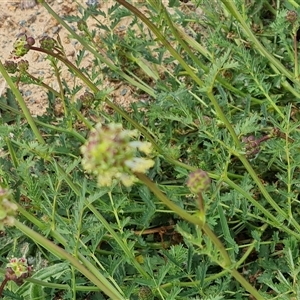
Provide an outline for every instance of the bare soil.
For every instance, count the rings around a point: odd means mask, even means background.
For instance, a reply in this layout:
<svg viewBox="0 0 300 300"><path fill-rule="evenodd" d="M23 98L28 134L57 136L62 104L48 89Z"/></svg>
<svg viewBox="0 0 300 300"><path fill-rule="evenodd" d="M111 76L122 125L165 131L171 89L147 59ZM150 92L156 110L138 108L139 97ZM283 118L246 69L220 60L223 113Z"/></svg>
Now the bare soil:
<svg viewBox="0 0 300 300"><path fill-rule="evenodd" d="M44 36L47 35L56 39L58 35L62 42L68 59L74 62L78 53L82 48L80 44L69 38L69 33L39 4L23 9L20 1L12 2L0 0L0 58L3 64L7 60L13 60L12 52L14 43L19 34L25 33L27 36L31 36L37 41ZM33 76L43 78L43 82L49 85L53 88L58 91L58 85L48 60L45 59L45 55L34 51L31 51L22 58L29 61L29 71ZM31 112L34 116L43 114L47 108L48 102L46 92L48 91L36 85L25 85L19 84L19 88ZM111 95L112 99L121 106L128 107L130 103L136 100L129 86L125 83L105 82L106 88L111 86L114 90ZM49 5L61 16L78 14L80 3L84 8L88 5L82 0L78 1L79 5L75 2L71 0L56 0L54 1L49 1ZM67 70L63 69L62 76L71 89L79 82ZM81 65L87 69L92 67L92 56L86 55ZM109 7L116 3L112 0L109 0L105 2L101 1L101 9L106 12ZM5 80L0 76L0 96L6 93L7 87ZM118 25L125 31L130 21L125 19ZM89 27L95 25L90 22ZM102 22L107 22L104 18Z"/></svg>

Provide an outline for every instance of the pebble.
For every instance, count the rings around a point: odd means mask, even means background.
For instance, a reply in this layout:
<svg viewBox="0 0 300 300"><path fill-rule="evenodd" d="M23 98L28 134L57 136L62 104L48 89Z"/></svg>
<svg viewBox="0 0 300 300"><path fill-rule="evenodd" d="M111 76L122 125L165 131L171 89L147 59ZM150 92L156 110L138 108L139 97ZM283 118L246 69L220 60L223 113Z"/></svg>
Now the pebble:
<svg viewBox="0 0 300 300"><path fill-rule="evenodd" d="M96 6L98 3L98 1L96 0L89 0L85 3L89 6Z"/></svg>
<svg viewBox="0 0 300 300"><path fill-rule="evenodd" d="M32 61L34 62L38 60L39 58L39 54L37 52L33 52L32 57Z"/></svg>
<svg viewBox="0 0 300 300"><path fill-rule="evenodd" d="M16 9L16 7L14 6L10 6L12 5L8 6L8 10L11 11L15 11Z"/></svg>
<svg viewBox="0 0 300 300"><path fill-rule="evenodd" d="M57 32L61 29L60 26L56 26L52 28L52 33L54 34L59 33Z"/></svg>
<svg viewBox="0 0 300 300"><path fill-rule="evenodd" d="M27 90L24 92L24 96L27 97L31 95L32 93L32 91L31 90Z"/></svg>
<svg viewBox="0 0 300 300"><path fill-rule="evenodd" d="M123 89L122 89L121 93L120 91L121 96L125 96L128 90L125 88Z"/></svg>
<svg viewBox="0 0 300 300"><path fill-rule="evenodd" d="M22 26L26 25L26 21L25 20L21 20L19 23L20 26Z"/></svg>

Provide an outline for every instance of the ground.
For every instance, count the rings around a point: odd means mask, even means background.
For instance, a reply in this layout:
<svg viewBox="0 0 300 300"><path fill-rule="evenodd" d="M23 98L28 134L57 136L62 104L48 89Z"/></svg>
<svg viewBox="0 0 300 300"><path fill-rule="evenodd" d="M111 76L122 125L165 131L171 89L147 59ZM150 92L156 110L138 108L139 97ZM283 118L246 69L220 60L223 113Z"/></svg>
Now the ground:
<svg viewBox="0 0 300 300"><path fill-rule="evenodd" d="M20 1L13 2L0 0L0 58L2 62L13 59L12 51L14 42L19 34L25 33L28 36L34 37L37 41L45 35L55 38L59 36L65 48L65 52L69 60L74 61L78 52L81 48L80 44L73 40L70 40L68 32L52 17L48 13L42 6L38 4L30 8L22 9ZM29 71L34 77L42 77L45 83L58 90L58 86L50 66L49 61L44 59L44 55L37 52L31 51L23 58L29 61L30 66ZM43 114L48 104L46 93L42 88L34 85L25 85L20 84L19 88L31 112L34 116ZM86 0L78 0L78 3L72 0L56 0L47 2L55 12L62 16L64 15L77 14L80 6L87 7ZM114 101L124 107L128 107L129 103L135 100L131 90L124 82L120 83L107 83L105 84L114 89L111 96ZM63 77L71 87L77 83L70 73L65 71ZM7 85L0 75L0 96L6 93ZM92 63L92 56L86 56L83 62L83 66L87 68L91 67ZM102 2L101 9L105 11L116 1L111 0ZM120 24L120 28L125 29L129 22L124 19ZM32 2L32 0L21 0L24 2ZM89 26L93 26L92 22Z"/></svg>

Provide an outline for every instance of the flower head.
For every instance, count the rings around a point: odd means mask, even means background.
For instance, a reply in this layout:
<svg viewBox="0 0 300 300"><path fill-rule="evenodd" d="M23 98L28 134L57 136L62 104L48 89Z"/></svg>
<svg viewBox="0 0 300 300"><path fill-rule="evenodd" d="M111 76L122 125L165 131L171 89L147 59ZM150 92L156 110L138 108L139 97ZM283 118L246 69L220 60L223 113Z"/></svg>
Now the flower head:
<svg viewBox="0 0 300 300"><path fill-rule="evenodd" d="M131 141L131 139L138 136L138 132L135 130L124 130L121 124L111 124L107 125L97 124L95 128L91 132L90 136L86 144L81 147L81 151L83 155L82 163L86 171L87 171L96 175L100 186L108 186L112 184L113 179L118 179L126 186L131 186L136 180L134 173L146 173L146 171L154 165L154 161L143 157L136 157L137 149L147 155L151 152L151 144L146 142L136 141Z"/></svg>
<svg viewBox="0 0 300 300"><path fill-rule="evenodd" d="M23 55L27 54L34 42L32 41L35 39L31 38L26 38L28 37L24 34L20 34L17 39L14 43L13 45L14 47L13 53L18 57L25 56Z"/></svg>
<svg viewBox="0 0 300 300"><path fill-rule="evenodd" d="M298 15L296 11L291 10L287 12L286 16L286 20L291 23L295 23L297 21L298 17Z"/></svg>
<svg viewBox="0 0 300 300"><path fill-rule="evenodd" d="M5 277L9 280L10 280L14 281L18 283L22 283L25 278L29 277L31 272L32 272L32 267L28 265L27 260L27 259L23 257L19 258L14 258L14 257L9 260L9 262L6 266L6 270Z"/></svg>
<svg viewBox="0 0 300 300"><path fill-rule="evenodd" d="M23 60L23 59L18 62L18 67L21 73L23 73L27 71L29 66L29 62L27 60Z"/></svg>
<svg viewBox="0 0 300 300"><path fill-rule="evenodd" d="M191 192L197 195L201 194L203 192L209 187L211 182L210 178L206 172L200 169L199 169L195 171L191 173L190 173L187 181L187 185Z"/></svg>
<svg viewBox="0 0 300 300"><path fill-rule="evenodd" d="M53 49L56 45L57 44L55 40L52 38L48 36L45 36L41 38L39 42L40 42L40 45L42 49L49 50L49 51L53 50Z"/></svg>

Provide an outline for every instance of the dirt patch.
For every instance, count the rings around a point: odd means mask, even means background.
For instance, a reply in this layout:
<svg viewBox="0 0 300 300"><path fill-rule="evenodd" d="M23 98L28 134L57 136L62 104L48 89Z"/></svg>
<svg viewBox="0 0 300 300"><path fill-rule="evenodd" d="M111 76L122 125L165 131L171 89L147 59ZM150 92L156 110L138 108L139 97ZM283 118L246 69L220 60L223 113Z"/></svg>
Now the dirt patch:
<svg viewBox="0 0 300 300"><path fill-rule="evenodd" d="M3 64L7 60L13 60L12 52L14 43L19 34L25 33L28 36L32 36L37 41L46 35L56 39L58 35L62 42L67 57L70 61L74 62L77 55L82 48L78 42L69 38L69 33L40 5L35 5L26 9L22 9L21 3L16 2L0 1L0 58ZM45 59L45 55L34 51L30 51L23 58L29 61L29 73L38 78L42 78L44 83L58 91L59 87L52 70L49 61ZM20 83L19 88L31 112L34 116L43 114L47 108L48 102L46 94L47 90L32 84L25 85ZM113 88L111 96L114 101L122 106L128 107L131 102L136 101L130 87L124 82L105 82L105 88ZM78 14L81 5L87 7L86 1L80 0L77 3L72 0L58 0L56 1L49 1L49 5L61 16ZM71 89L80 83L77 79L64 68L62 68L62 77ZM93 63L91 55L86 55L83 60L81 66L88 69L91 68ZM106 13L109 7L115 4L115 1L102 2L100 8ZM0 77L0 96L6 92L7 85L3 78ZM125 31L131 20L124 18L118 25L121 29ZM89 28L93 28L94 24L92 20L89 24ZM103 24L108 20L102 19Z"/></svg>

